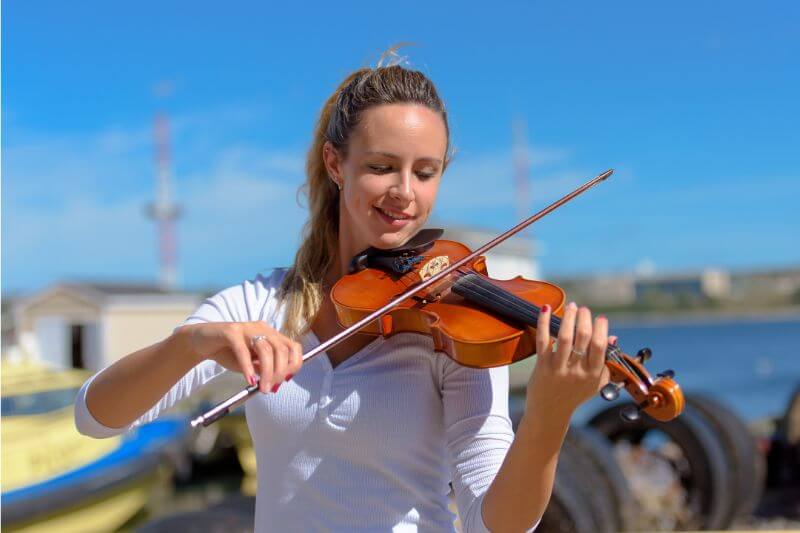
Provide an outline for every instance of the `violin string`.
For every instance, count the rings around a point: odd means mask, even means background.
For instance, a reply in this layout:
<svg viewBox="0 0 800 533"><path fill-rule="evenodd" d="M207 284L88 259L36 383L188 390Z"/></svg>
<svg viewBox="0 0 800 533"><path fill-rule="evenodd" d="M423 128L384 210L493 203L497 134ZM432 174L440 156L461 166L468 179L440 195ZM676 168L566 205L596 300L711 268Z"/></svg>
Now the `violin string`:
<svg viewBox="0 0 800 533"><path fill-rule="evenodd" d="M502 301L519 313L532 315L533 319L537 320L540 313L540 308L490 283L485 282L482 278L476 277L472 274L467 274L455 283L462 285L468 285L472 288L474 288L473 292L479 292L484 291L483 296L489 296ZM553 316L551 319L551 332L556 335L560 327L561 321L559 317Z"/></svg>
<svg viewBox="0 0 800 533"><path fill-rule="evenodd" d="M474 274L470 273L463 276L455 282L474 293L480 293L482 290L484 296L490 296L500 300L516 311L523 314L528 313L538 320L540 309L539 307L516 296ZM620 355L622 351L617 347L612 345L608 345L605 356L608 359L614 360L623 366L632 373L635 372ZM557 317L553 316L551 320L550 328L553 333L557 335L562 321Z"/></svg>

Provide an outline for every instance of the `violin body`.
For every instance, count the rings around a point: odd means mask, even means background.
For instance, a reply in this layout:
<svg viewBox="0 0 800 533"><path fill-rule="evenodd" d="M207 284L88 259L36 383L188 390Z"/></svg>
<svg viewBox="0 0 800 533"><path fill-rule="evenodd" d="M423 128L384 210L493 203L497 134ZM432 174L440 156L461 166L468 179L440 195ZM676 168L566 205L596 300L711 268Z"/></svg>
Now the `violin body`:
<svg viewBox="0 0 800 533"><path fill-rule="evenodd" d="M501 289L540 307L546 303L557 313L562 310L565 302L565 292L559 287L550 283L530 280L519 277L509 280L492 280L488 275L484 257L480 256L448 277L443 282L404 301L393 310L360 331L368 334L388 336L402 332L413 332L428 335L433 339L435 350L446 353L452 359L466 367L487 368L506 365L536 354L535 329L532 325L514 323L453 292L451 288L457 278L467 273L477 275ZM470 254L470 250L461 243L447 240L436 240L431 248L422 253L414 268L405 274L401 274L370 268L345 276L334 285L331 295L341 326L348 327L383 306L386 302L449 265Z"/></svg>

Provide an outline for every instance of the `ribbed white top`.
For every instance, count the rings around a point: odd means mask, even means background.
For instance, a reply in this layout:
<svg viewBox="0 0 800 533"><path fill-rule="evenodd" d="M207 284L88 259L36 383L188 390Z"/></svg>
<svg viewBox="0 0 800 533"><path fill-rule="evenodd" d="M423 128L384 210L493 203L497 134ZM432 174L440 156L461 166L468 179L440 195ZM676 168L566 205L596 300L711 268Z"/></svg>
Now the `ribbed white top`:
<svg viewBox="0 0 800 533"><path fill-rule="evenodd" d="M495 476L514 438L508 414L508 367L486 370L468 369L433 351L432 341L426 336L404 332L385 339L380 337L333 369L325 353L306 361L301 371L275 393L261 394L246 402L246 416L256 452L258 471L255 525L256 532L287 531L453 531L453 515L447 508L450 481L453 485L464 532L487 532L481 516L482 497ZM277 329L283 321L275 293L286 270L279 270L224 290L205 301L184 323L263 320ZM187 373L162 400L128 428L111 429L100 424L87 410L85 394L91 379L84 384L76 402L76 424L82 433L95 437L109 437L156 418L163 411L227 370L208 360ZM311 332L302 340L306 351L320 342Z"/></svg>

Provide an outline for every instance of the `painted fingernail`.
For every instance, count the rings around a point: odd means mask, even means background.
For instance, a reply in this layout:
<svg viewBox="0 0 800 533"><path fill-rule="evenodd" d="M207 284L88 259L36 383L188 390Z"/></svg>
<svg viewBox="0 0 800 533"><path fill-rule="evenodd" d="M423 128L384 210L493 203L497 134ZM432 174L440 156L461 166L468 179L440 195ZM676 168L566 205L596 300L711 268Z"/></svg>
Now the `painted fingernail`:
<svg viewBox="0 0 800 533"><path fill-rule="evenodd" d="M541 311L544 313L546 313L550 311L550 306L547 304L546 304L542 306Z"/></svg>
<svg viewBox="0 0 800 533"><path fill-rule="evenodd" d="M286 377L286 381L290 380L292 379L294 375L292 374L288 374Z"/></svg>
<svg viewBox="0 0 800 533"><path fill-rule="evenodd" d="M279 383L276 384L272 386L274 387L271 388L271 392L274 393L278 390L281 384Z"/></svg>
<svg viewBox="0 0 800 533"><path fill-rule="evenodd" d="M255 375L249 375L247 379L249 384L254 387L257 383L257 379Z"/></svg>
<svg viewBox="0 0 800 533"><path fill-rule="evenodd" d="M577 306L575 302L570 302L568 305L569 308L573 310L577 309Z"/></svg>
<svg viewBox="0 0 800 533"><path fill-rule="evenodd" d="M605 315L601 315L597 317L599 318L597 319L602 320L606 320L606 319Z"/></svg>

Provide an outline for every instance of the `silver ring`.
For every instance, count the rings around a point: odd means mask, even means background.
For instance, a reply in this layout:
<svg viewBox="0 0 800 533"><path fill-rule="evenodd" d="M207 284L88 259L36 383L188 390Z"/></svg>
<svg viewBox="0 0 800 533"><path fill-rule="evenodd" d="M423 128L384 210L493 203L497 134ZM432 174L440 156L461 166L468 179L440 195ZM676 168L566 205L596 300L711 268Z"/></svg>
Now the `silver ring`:
<svg viewBox="0 0 800 533"><path fill-rule="evenodd" d="M579 359L580 358L584 357L586 354L586 352L578 350L574 348L571 351L571 353L577 355Z"/></svg>
<svg viewBox="0 0 800 533"><path fill-rule="evenodd" d="M251 346L254 347L255 347L255 343L262 340L266 340L267 338L266 336L262 335L256 335L251 338Z"/></svg>

